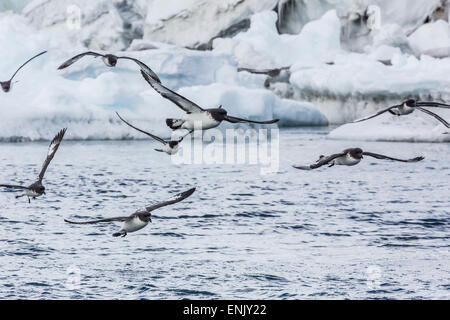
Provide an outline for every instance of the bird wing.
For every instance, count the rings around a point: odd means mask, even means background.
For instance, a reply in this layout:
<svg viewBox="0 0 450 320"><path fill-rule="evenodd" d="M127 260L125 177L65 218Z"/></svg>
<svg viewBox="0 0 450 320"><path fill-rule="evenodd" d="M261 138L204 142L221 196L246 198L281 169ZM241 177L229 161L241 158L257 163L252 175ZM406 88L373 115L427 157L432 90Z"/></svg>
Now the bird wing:
<svg viewBox="0 0 450 320"><path fill-rule="evenodd" d="M358 119L352 122L355 123L365 121L378 116L386 112L390 112L393 109L399 107L399 105L396 105L389 107L380 111L375 114L359 119Z"/></svg>
<svg viewBox="0 0 450 320"><path fill-rule="evenodd" d="M131 60L138 64L141 69L147 74L151 76L153 79L159 83L161 83L161 81L154 71L144 63L137 59L129 57L123 56L117 58L120 59L126 59Z"/></svg>
<svg viewBox="0 0 450 320"><path fill-rule="evenodd" d="M57 68L60 70L66 68L74 63L83 57L87 55L90 55L96 57L104 57L104 55L100 54L90 51L89 51L77 55L66 61Z"/></svg>
<svg viewBox="0 0 450 320"><path fill-rule="evenodd" d="M145 72L141 69L141 73L145 80L163 97L169 100L175 104L183 110L188 113L195 113L202 112L205 110L193 102L173 91L165 87L160 83L156 81L150 76Z"/></svg>
<svg viewBox="0 0 450 320"><path fill-rule="evenodd" d="M428 110L418 106L415 107L415 108L427 114L432 116L442 123L448 128L450 128L450 124L445 120L438 115Z"/></svg>
<svg viewBox="0 0 450 320"><path fill-rule="evenodd" d="M15 189L19 189L28 190L29 188L25 186L13 185L1 184L0 187Z"/></svg>
<svg viewBox="0 0 450 320"><path fill-rule="evenodd" d="M266 121L259 121L244 119L227 115L224 120L225 120L232 123L248 123L267 124L271 124L275 123L279 121L279 119L275 119Z"/></svg>
<svg viewBox="0 0 450 320"><path fill-rule="evenodd" d="M66 222L73 224L93 224L105 222L120 221L125 221L130 217L116 217L112 218L109 218L96 220L86 221L79 221L81 222L72 221L65 219L63 220Z"/></svg>
<svg viewBox="0 0 450 320"><path fill-rule="evenodd" d="M423 107L433 107L446 108L450 108L450 105L436 102L416 102L416 106Z"/></svg>
<svg viewBox="0 0 450 320"><path fill-rule="evenodd" d="M124 122L129 126L140 132L141 132L164 144L167 144L167 142L161 138L157 136L145 131L138 128L132 125L125 120L116 112L117 116Z"/></svg>
<svg viewBox="0 0 450 320"><path fill-rule="evenodd" d="M417 162L423 160L424 158L423 156L415 157L417 158L410 159L404 160L406 159L400 159L387 156L379 154L368 152L363 152L363 156L364 155L376 158L377 159L384 159L396 161L405 162Z"/></svg>
<svg viewBox="0 0 450 320"><path fill-rule="evenodd" d="M308 166L293 166L294 168L302 170L310 170L315 169L327 164L337 158L345 155L345 153L341 152L343 153L339 153L335 154L325 157L320 158L316 163Z"/></svg>
<svg viewBox="0 0 450 320"><path fill-rule="evenodd" d="M18 71L32 60L36 58L41 55L42 55L48 51L44 51L34 56L28 60L18 68L11 78L10 81L12 81L15 76L18 72Z"/></svg>
<svg viewBox="0 0 450 320"><path fill-rule="evenodd" d="M58 149L61 142L67 129L68 128L64 128L55 136L49 146L47 156L40 173L38 177L38 181L42 181L43 178L47 168L53 158L55 154Z"/></svg>
<svg viewBox="0 0 450 320"><path fill-rule="evenodd" d="M161 202L151 205L145 207L146 211L146 212L150 212L161 207L169 205L174 204L183 200L193 194L196 189L197 188L192 188L184 192L177 194L163 202Z"/></svg>

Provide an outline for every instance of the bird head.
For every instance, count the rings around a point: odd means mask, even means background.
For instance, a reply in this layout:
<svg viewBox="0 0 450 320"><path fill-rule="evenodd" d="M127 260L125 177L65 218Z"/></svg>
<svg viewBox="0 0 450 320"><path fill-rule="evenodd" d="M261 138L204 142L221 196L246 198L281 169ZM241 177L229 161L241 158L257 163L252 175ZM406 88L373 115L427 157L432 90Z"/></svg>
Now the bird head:
<svg viewBox="0 0 450 320"><path fill-rule="evenodd" d="M414 99L409 99L405 101L404 104L405 105L412 108L416 106L416 100Z"/></svg>
<svg viewBox="0 0 450 320"><path fill-rule="evenodd" d="M113 67L115 67L117 63L117 59L118 60L116 56L110 54L106 54L108 55L105 55L105 62L108 66Z"/></svg>
<svg viewBox="0 0 450 320"><path fill-rule="evenodd" d="M170 148L173 148L177 146L180 141L182 141L183 138L182 138L178 141L170 141L169 144Z"/></svg>
<svg viewBox="0 0 450 320"><path fill-rule="evenodd" d="M0 84L2 88L3 91L5 92L9 92L11 88L11 81L6 81L4 82L0 82Z"/></svg>
<svg viewBox="0 0 450 320"><path fill-rule="evenodd" d="M214 109L210 109L208 110L213 118L218 121L222 121L226 118L227 114L227 111L224 109L223 108L221 104L219 107Z"/></svg>
<svg viewBox="0 0 450 320"><path fill-rule="evenodd" d="M353 158L358 159L362 159L363 157L363 150L360 148L354 148L349 151L349 153Z"/></svg>

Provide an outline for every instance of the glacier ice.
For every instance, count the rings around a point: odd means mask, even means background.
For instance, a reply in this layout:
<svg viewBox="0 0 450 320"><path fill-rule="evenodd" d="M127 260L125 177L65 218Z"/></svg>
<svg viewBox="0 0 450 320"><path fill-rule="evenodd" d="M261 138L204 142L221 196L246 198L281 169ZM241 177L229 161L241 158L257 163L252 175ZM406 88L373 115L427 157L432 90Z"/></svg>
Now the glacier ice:
<svg viewBox="0 0 450 320"><path fill-rule="evenodd" d="M70 127L66 139L101 139L146 138L137 132L126 127L116 117L114 111L119 111L123 116L137 125L163 137L169 137L171 132L165 125L166 118L179 116L181 111L172 103L164 99L146 83L133 62L121 60L115 68L107 68L100 59L86 56L67 69L57 70L59 64L75 54L86 50L81 43L73 43L70 39L56 37L50 32L37 31L21 16L10 14L0 18L0 30L9 30L9 33L0 32L0 46L4 49L0 62L0 70L6 79L31 53L48 50L47 54L25 67L17 76L18 82L10 93L0 95L0 106L5 111L0 121L0 140L29 139L33 140L50 139L54 132L65 126ZM227 105L228 110L235 115L257 119L278 117L287 125L316 125L327 124L326 118L310 104L281 99L272 92L262 89L265 80L264 76L237 71L237 64L230 56L215 52L195 51L168 45L153 43L158 49L121 52L146 62L161 78L166 85L193 99L205 107L216 107L220 104Z"/></svg>
<svg viewBox="0 0 450 320"><path fill-rule="evenodd" d="M121 61L116 68L110 69L97 59L87 56L66 70L56 71L58 64L70 57L88 49L132 56L146 62L161 78L166 85L211 107L221 103L233 114L260 119L279 116L281 126L343 124L410 97L425 100L450 101L449 65L450 47L448 18L449 2L437 0L320 0L314 1L292 0L232 0L220 1L192 0L181 1L163 0L47 0L15 1L5 0L0 5L0 44L3 48L0 59L0 71L5 79L24 61L37 52L49 50L45 57L29 65L19 74L13 92L0 95L0 106L8 111L0 121L0 139L23 137L33 139L48 139L64 123L75 130L67 136L74 139L145 138L123 127L113 113L119 109L124 117L166 138L171 134L164 124L164 118L179 116L180 110L154 92L143 80L133 62ZM388 117L359 125L347 124L333 131L330 138L349 138L354 128L367 128L358 138L371 139L388 139L435 141L446 141L439 124L425 115L415 113L410 117ZM240 66L258 69L288 67L281 78L236 71ZM79 29L75 21L69 21L71 4L82 8ZM182 47L198 47L212 42L213 51L190 50ZM413 136L409 124L416 126L417 137ZM448 110L438 110L447 119ZM381 130L376 130L376 121L380 121ZM379 14L379 26L374 19Z"/></svg>
<svg viewBox="0 0 450 320"><path fill-rule="evenodd" d="M362 122L356 123L349 123L341 126L330 132L329 137L332 139L353 140L372 141L394 141L417 142L450 142L450 134L443 134L449 131L440 123L432 117L423 116L417 111L408 116L395 116L387 114ZM450 112L436 112L440 114L450 116Z"/></svg>
<svg viewBox="0 0 450 320"><path fill-rule="evenodd" d="M277 14L272 11L264 11L252 16L250 29L230 39L217 39L213 41L214 51L233 55L241 67L260 68L273 68L293 65L297 61L317 61L321 59L325 61L331 57L340 47L339 41L340 37L340 23L335 10L331 10L318 20L308 23L298 35L283 34L283 35L278 34L276 27Z"/></svg>

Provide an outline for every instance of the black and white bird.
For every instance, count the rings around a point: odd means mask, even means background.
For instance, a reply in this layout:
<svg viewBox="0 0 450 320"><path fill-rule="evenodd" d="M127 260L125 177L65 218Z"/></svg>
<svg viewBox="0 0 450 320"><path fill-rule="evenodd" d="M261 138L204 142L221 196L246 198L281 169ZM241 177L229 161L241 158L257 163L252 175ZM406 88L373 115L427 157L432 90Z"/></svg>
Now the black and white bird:
<svg viewBox="0 0 450 320"><path fill-rule="evenodd" d="M156 151L160 152L164 152L170 155L176 154L177 153L179 149L179 145L185 137L191 133L192 132L189 132L185 135L181 137L177 140L171 140L167 141L157 136L138 128L134 126L125 120L120 116L118 112L116 112L117 116L125 123L129 126L138 131L143 133L160 142L164 145L162 149L153 149Z"/></svg>
<svg viewBox="0 0 450 320"><path fill-rule="evenodd" d="M66 68L74 63L83 57L87 55L93 56L96 58L101 57L106 66L111 67L115 67L119 59L124 59L133 61L143 70L155 81L159 83L161 82L158 76L145 64L137 59L125 56L117 56L110 54L100 54L92 51L88 51L77 55L66 61L57 68L60 70Z"/></svg>
<svg viewBox="0 0 450 320"><path fill-rule="evenodd" d="M0 84L4 92L8 92L11 90L12 86L12 81L18 72L20 70L27 64L34 59L41 55L42 55L48 51L44 51L34 56L28 60L23 64L19 67L9 80L1 82L0 80Z"/></svg>
<svg viewBox="0 0 450 320"><path fill-rule="evenodd" d="M174 204L183 200L193 194L196 188L192 188L176 195L163 202L158 203L150 205L138 210L130 216L126 216L103 219L90 221L78 222L67 220L66 219L63 221L73 224L93 224L107 222L111 222L118 221L123 222L121 229L117 232L112 235L115 237L121 236L124 237L128 234L139 230L145 227L151 221L151 212L159 208L169 205Z"/></svg>
<svg viewBox="0 0 450 320"><path fill-rule="evenodd" d="M377 113L370 116L359 119L354 121L354 123L365 121L378 116L387 112L391 113L391 114L399 116L406 115L410 114L416 110L418 110L431 116L435 118L443 124L448 128L450 128L450 124L440 116L424 108L428 107L441 108L445 108L450 109L450 105L441 103L433 102L419 102L413 99L409 99L398 105L391 106L388 108L382 110Z"/></svg>
<svg viewBox="0 0 450 320"><path fill-rule="evenodd" d="M294 168L302 170L309 170L316 169L325 165L329 165L329 167L336 165L340 165L353 166L359 163L363 158L363 156L368 156L373 157L377 159L383 159L404 162L416 162L420 161L425 158L421 156L411 159L404 160L370 152L365 152L360 148L349 148L339 153L328 156L321 156L314 164L307 166L293 166Z"/></svg>
<svg viewBox="0 0 450 320"><path fill-rule="evenodd" d="M231 123L245 123L272 124L278 122L280 119L276 119L267 121L262 121L248 120L227 115L227 111L220 106L218 108L206 109L201 108L200 106L164 86L155 80L142 69L141 73L144 78L161 96L171 101L184 111L187 113L182 119L166 119L166 123L172 130L185 129L190 131L199 130L207 130L219 126L222 121L227 121Z"/></svg>
<svg viewBox="0 0 450 320"><path fill-rule="evenodd" d="M0 184L0 187L13 189L17 189L24 190L25 193L15 197L18 198L27 196L29 204L31 202L30 198L36 199L35 198L45 194L45 188L42 183L45 173L56 152L57 151L67 129L64 128L54 137L50 144L48 151L47 156L40 172L36 181L28 186L12 185L4 184Z"/></svg>

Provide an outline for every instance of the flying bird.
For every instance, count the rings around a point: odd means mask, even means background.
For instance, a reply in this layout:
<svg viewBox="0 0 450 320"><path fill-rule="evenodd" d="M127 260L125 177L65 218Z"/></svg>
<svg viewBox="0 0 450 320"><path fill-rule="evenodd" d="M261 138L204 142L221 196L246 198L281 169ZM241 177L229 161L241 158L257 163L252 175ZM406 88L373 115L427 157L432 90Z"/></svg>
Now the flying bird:
<svg viewBox="0 0 450 320"><path fill-rule="evenodd" d="M158 76L145 64L137 59L125 56L117 56L110 54L100 54L92 51L88 51L77 55L66 61L57 68L60 70L66 68L74 63L83 57L87 55L93 56L96 58L101 57L106 66L111 67L115 67L119 59L125 59L133 61L143 70L155 81L159 83L161 82Z"/></svg>
<svg viewBox="0 0 450 320"><path fill-rule="evenodd" d="M155 80L143 70L140 71L145 80L163 97L171 101L184 111L187 113L182 119L166 119L166 124L173 130L182 129L186 129L192 132L194 130L207 130L218 126L223 121L227 121L231 123L245 123L272 124L278 122L280 119L276 119L267 121L259 121L249 120L231 116L228 115L226 110L219 106L218 108L204 109L193 102L171 90L165 87L160 83Z"/></svg>
<svg viewBox="0 0 450 320"><path fill-rule="evenodd" d="M178 152L179 148L179 144L185 137L191 133L192 132L188 132L188 133L177 140L171 140L167 141L157 136L138 128L134 126L125 120L120 116L118 112L116 112L117 116L125 123L129 126L140 132L141 132L162 143L165 146L161 149L153 149L156 151L160 152L164 152L170 155L175 154Z"/></svg>
<svg viewBox="0 0 450 320"><path fill-rule="evenodd" d="M8 92L11 90L12 86L12 81L15 76L18 72L20 70L27 64L32 60L43 54L47 52L47 50L36 55L28 60L18 68L11 78L9 80L2 82L0 80L0 84L4 92Z"/></svg>
<svg viewBox="0 0 450 320"><path fill-rule="evenodd" d="M420 156L412 159L404 160L370 152L365 152L360 148L349 148L339 153L328 156L321 156L314 164L307 166L293 166L294 168L302 170L309 170L316 169L325 165L329 165L329 167L336 165L340 165L353 166L359 163L364 156L368 156L373 157L377 159L383 159L404 162L416 162L420 161L424 159L424 157Z"/></svg>
<svg viewBox="0 0 450 320"><path fill-rule="evenodd" d="M123 222L121 229L117 232L112 234L115 237L121 236L124 237L128 234L139 230L145 227L151 221L151 212L156 209L169 205L174 204L183 200L193 194L196 188L192 188L176 195L163 202L158 203L151 205L145 207L136 211L136 212L129 216L116 217L90 221L78 222L67 220L66 219L63 221L73 224L93 224L105 222L111 222L118 221Z"/></svg>
<svg viewBox="0 0 450 320"><path fill-rule="evenodd" d="M35 198L44 194L45 194L45 188L42 183L45 173L56 152L57 151L67 129L68 128L64 128L54 137L50 144L48 151L47 156L40 172L36 181L28 186L12 185L4 184L0 184L0 187L6 188L15 189L25 190L25 193L15 197L19 198L27 196L29 204L31 202L30 198L36 199Z"/></svg>
<svg viewBox="0 0 450 320"><path fill-rule="evenodd" d="M378 116L387 112L391 113L391 114L399 116L406 115L410 114L416 110L420 111L434 117L448 128L450 128L450 124L440 116L424 108L426 107L445 108L450 109L450 105L441 103L433 102L419 102L413 99L409 99L398 105L391 106L387 108L382 110L377 113L370 116L359 119L354 121L354 123L365 121Z"/></svg>

